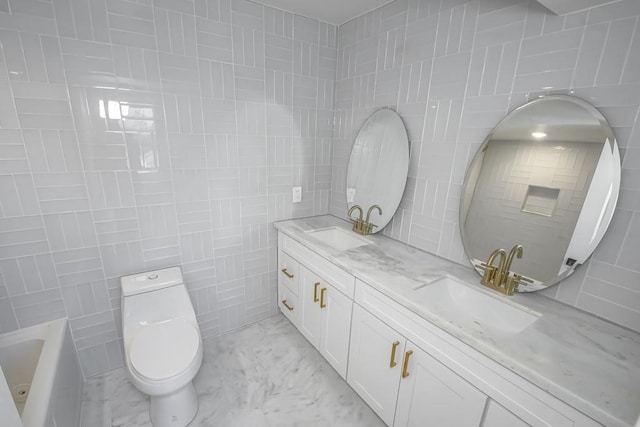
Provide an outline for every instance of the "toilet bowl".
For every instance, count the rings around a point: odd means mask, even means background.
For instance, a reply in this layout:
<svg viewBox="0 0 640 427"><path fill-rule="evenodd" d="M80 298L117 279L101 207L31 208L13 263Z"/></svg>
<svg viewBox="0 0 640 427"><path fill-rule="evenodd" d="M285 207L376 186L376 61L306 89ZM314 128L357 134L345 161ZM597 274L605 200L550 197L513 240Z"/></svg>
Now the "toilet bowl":
<svg viewBox="0 0 640 427"><path fill-rule="evenodd" d="M199 401L192 381L202 365L203 351L202 340L192 304L183 281L180 266L165 269L121 277L123 339L126 370L130 380L137 389L150 396L150 417L154 427L182 427L188 425L196 415Z"/></svg>

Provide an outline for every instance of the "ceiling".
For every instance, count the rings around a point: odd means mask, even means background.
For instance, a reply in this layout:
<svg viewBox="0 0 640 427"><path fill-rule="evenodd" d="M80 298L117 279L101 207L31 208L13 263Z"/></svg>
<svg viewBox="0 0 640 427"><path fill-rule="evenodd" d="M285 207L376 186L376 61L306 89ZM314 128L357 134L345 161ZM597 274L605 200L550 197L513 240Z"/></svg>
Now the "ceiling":
<svg viewBox="0 0 640 427"><path fill-rule="evenodd" d="M379 7L392 2L394 0L253 0L260 3L300 15L312 18L335 25L340 25Z"/></svg>
<svg viewBox="0 0 640 427"><path fill-rule="evenodd" d="M321 21L336 25L341 25L351 20L383 5L390 3L395 0L253 0L253 1ZM558 15L562 15L609 3L612 3L621 0L536 0L541 4L554 13Z"/></svg>

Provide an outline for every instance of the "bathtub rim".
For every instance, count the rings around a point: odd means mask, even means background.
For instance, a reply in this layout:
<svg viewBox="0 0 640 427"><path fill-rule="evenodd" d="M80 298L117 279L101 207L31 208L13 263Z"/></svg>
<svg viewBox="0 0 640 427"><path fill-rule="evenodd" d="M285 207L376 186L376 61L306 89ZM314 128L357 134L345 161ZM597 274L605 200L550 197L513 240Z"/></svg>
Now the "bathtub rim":
<svg viewBox="0 0 640 427"><path fill-rule="evenodd" d="M29 327L16 330L0 335L0 347L8 346L20 342L36 339L45 340L34 372L32 384L22 414L22 422L24 427L32 427L45 425L50 406L53 389L68 326L68 318L62 318Z"/></svg>

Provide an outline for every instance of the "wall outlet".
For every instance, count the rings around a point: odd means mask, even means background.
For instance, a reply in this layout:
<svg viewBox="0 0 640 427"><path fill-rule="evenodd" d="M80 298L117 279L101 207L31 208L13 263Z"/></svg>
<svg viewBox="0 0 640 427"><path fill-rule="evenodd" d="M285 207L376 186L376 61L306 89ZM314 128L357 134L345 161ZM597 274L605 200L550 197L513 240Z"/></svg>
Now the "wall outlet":
<svg viewBox="0 0 640 427"><path fill-rule="evenodd" d="M346 192L347 196L347 202L349 203L353 203L355 199L356 189L354 188L348 187Z"/></svg>
<svg viewBox="0 0 640 427"><path fill-rule="evenodd" d="M292 203L300 203L302 200L302 187L300 186L296 187L293 187L292 190Z"/></svg>

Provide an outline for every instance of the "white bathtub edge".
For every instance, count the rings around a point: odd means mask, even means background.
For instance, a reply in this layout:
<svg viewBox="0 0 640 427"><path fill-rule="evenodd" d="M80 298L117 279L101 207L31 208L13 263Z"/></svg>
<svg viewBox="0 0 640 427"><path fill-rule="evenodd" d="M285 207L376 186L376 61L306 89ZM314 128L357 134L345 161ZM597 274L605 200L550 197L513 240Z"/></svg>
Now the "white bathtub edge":
<svg viewBox="0 0 640 427"><path fill-rule="evenodd" d="M4 376L1 365L0 368L0 414L2 414L2 418L3 426L8 427L22 427L23 425L17 409L13 402L13 398Z"/></svg>
<svg viewBox="0 0 640 427"><path fill-rule="evenodd" d="M49 404L53 391L54 384L67 328L68 320L64 318L32 327L34 336L40 332L38 338L44 339L44 344L42 350L34 375L34 382L32 383L28 398L23 411L22 420L24 427L39 427L45 425L49 411Z"/></svg>

